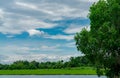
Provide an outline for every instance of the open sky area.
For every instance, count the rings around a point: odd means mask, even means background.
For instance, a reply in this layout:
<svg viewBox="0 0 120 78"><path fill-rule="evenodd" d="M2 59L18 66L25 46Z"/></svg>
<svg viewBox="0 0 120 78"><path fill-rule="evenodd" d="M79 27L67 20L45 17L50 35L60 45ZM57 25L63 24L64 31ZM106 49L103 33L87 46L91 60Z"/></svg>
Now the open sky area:
<svg viewBox="0 0 120 78"><path fill-rule="evenodd" d="M35 60L39 62L44 61L53 61L62 60L60 59L66 60L70 58L72 56L80 56L81 54L82 53L78 52L75 45L74 36L76 32L80 32L83 28L90 30L90 21L87 17L87 16L89 12L89 8L93 3L97 1L98 0L0 0L0 63L11 63L17 60L26 60L30 61Z"/></svg>

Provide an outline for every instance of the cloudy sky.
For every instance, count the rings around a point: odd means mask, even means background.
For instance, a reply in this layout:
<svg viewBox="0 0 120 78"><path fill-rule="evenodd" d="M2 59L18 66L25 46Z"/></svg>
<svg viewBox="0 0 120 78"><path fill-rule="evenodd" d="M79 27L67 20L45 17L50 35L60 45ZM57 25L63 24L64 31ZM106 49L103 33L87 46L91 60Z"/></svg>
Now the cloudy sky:
<svg viewBox="0 0 120 78"><path fill-rule="evenodd" d="M66 60L70 57L73 56L77 56L81 55L81 53L77 51L75 46L74 35L75 33L81 31L85 26L89 31L89 25L90 21L87 17L88 12L89 14L89 8L93 2L98 1L96 0L0 0L0 63L10 63L17 60L28 60L30 61L35 60L40 62L42 61L46 61L51 60L49 61L54 61L62 59Z"/></svg>

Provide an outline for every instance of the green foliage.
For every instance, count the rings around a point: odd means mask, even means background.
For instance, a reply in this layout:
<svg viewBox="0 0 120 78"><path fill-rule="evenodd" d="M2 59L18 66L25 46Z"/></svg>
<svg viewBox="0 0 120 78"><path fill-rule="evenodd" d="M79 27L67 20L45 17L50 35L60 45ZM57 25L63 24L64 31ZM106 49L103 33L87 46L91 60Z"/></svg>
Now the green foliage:
<svg viewBox="0 0 120 78"><path fill-rule="evenodd" d="M35 61L31 61L33 62L30 62L28 66L29 66L29 69L35 69L39 68L39 63Z"/></svg>
<svg viewBox="0 0 120 78"><path fill-rule="evenodd" d="M76 45L78 50L85 54L85 55L89 60L92 64L96 66L98 75L102 74L102 73L101 69L105 68L106 72L105 72L108 77L110 78L119 77L120 75L120 59L119 61L120 55L120 0L99 0L98 2L93 4L90 8L89 18L91 22L90 23L90 31L88 31L85 29L82 30L82 32L78 33L75 35Z"/></svg>
<svg viewBox="0 0 120 78"><path fill-rule="evenodd" d="M68 68L77 67L86 66L90 66L90 64L88 60L85 58L87 57L81 56L77 57L71 57L69 61L64 62L63 60L55 62L49 62L51 61L44 62L38 63L40 62L32 61L31 62L25 61L17 61L11 64L8 65L4 64L6 65L0 64L0 70L9 70L7 69L12 70L20 69L18 70L29 69L61 69Z"/></svg>

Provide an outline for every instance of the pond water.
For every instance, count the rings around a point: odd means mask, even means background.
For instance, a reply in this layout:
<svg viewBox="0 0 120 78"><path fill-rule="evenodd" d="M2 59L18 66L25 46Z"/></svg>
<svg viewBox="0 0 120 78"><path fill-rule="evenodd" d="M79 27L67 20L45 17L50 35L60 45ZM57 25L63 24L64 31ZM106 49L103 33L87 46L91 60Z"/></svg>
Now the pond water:
<svg viewBox="0 0 120 78"><path fill-rule="evenodd" d="M99 78L95 75L1 75L0 78ZM107 78L105 76L101 76L100 78L105 78Z"/></svg>

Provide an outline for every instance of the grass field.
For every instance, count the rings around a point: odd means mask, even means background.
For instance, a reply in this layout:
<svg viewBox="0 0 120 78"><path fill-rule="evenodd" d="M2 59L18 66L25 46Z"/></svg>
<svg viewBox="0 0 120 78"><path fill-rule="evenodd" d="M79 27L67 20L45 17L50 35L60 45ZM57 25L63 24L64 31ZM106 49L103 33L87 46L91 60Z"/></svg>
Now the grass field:
<svg viewBox="0 0 120 78"><path fill-rule="evenodd" d="M92 68L88 68L90 67L86 68L88 67L84 68L79 68L65 69L47 69L33 70L0 70L0 75L96 75L96 71Z"/></svg>

